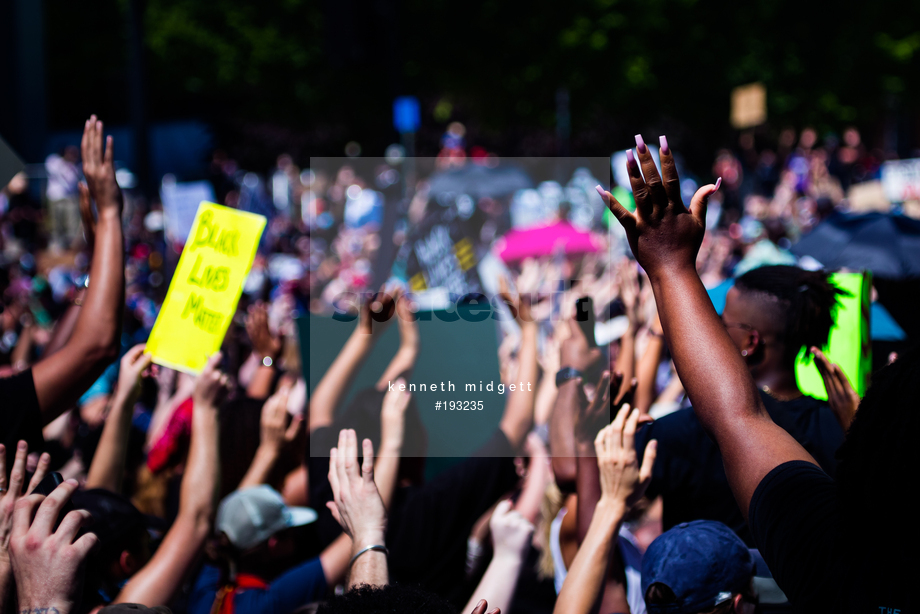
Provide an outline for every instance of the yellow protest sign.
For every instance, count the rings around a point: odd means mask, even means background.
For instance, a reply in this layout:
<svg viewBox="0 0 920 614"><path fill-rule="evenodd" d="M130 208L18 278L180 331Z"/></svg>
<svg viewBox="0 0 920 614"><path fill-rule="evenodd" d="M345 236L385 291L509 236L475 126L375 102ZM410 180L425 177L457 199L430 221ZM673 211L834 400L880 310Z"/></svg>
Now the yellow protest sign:
<svg viewBox="0 0 920 614"><path fill-rule="evenodd" d="M208 357L219 349L236 309L245 280L251 268L266 221L266 217L206 202L201 202L163 304L146 345L146 351L152 355L155 363L189 373L197 373L202 370Z"/></svg>

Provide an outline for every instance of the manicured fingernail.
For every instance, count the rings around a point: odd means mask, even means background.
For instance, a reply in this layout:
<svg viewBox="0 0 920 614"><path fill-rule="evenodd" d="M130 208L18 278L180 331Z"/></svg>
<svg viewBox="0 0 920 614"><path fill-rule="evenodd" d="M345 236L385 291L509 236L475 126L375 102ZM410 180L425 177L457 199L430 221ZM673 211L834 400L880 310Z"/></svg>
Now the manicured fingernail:
<svg viewBox="0 0 920 614"><path fill-rule="evenodd" d="M78 486L78 484L79 484L77 480L72 478L68 478L70 479L65 480L64 484L65 483L72 486Z"/></svg>
<svg viewBox="0 0 920 614"><path fill-rule="evenodd" d="M720 187L722 182L722 178L720 177L719 177L716 182L715 184L715 188L716 192Z"/></svg>
<svg viewBox="0 0 920 614"><path fill-rule="evenodd" d="M668 144L667 137L663 135L659 137L660 149L660 153L664 155L670 155L670 150Z"/></svg>
<svg viewBox="0 0 920 614"><path fill-rule="evenodd" d="M628 170L632 170L637 168L635 157L633 153L632 149L626 150L627 164Z"/></svg>
<svg viewBox="0 0 920 614"><path fill-rule="evenodd" d="M636 147L639 153L643 154L647 153L647 147L641 134L635 135Z"/></svg>
<svg viewBox="0 0 920 614"><path fill-rule="evenodd" d="M598 193L602 198L606 200L606 194L602 187L598 185L597 184L596 189Z"/></svg>

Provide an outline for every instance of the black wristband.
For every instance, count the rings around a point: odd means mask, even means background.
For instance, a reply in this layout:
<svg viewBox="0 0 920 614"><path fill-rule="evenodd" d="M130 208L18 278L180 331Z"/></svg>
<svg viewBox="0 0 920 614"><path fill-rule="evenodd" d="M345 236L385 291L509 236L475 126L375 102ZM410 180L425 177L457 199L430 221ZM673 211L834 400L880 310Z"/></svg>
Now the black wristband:
<svg viewBox="0 0 920 614"><path fill-rule="evenodd" d="M580 371L572 367L562 367L556 374L556 387L558 388L567 381L579 377L583 378L583 373Z"/></svg>

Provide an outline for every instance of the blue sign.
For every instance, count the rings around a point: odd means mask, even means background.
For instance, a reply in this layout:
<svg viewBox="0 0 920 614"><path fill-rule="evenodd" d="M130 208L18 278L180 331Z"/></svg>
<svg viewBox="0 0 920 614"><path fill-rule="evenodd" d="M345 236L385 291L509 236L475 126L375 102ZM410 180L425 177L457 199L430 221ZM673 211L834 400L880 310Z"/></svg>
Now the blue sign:
<svg viewBox="0 0 920 614"><path fill-rule="evenodd" d="M402 96L394 99L393 112L393 120L395 129L401 134L417 132L420 126L421 119L420 114L420 107L418 99L413 96Z"/></svg>

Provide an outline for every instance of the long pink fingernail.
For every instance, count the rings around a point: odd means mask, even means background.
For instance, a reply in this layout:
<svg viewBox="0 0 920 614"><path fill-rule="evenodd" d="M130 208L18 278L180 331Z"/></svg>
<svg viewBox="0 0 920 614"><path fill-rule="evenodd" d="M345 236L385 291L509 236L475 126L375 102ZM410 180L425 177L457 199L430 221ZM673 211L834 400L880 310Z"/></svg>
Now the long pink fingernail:
<svg viewBox="0 0 920 614"><path fill-rule="evenodd" d="M647 147L641 134L635 135L636 147L639 153L643 154L647 153Z"/></svg>
<svg viewBox="0 0 920 614"><path fill-rule="evenodd" d="M627 163L627 167L631 170L637 168L635 157L633 153L632 149L626 150Z"/></svg>
<svg viewBox="0 0 920 614"><path fill-rule="evenodd" d="M596 189L598 193L602 198L606 200L606 194L605 192L600 185L596 185Z"/></svg>
<svg viewBox="0 0 920 614"><path fill-rule="evenodd" d="M720 187L722 182L722 179L723 178L719 177L716 182L715 185L715 191L719 190Z"/></svg>
<svg viewBox="0 0 920 614"><path fill-rule="evenodd" d="M660 153L664 155L670 155L670 150L668 144L667 137L663 135L659 137L660 149Z"/></svg>

